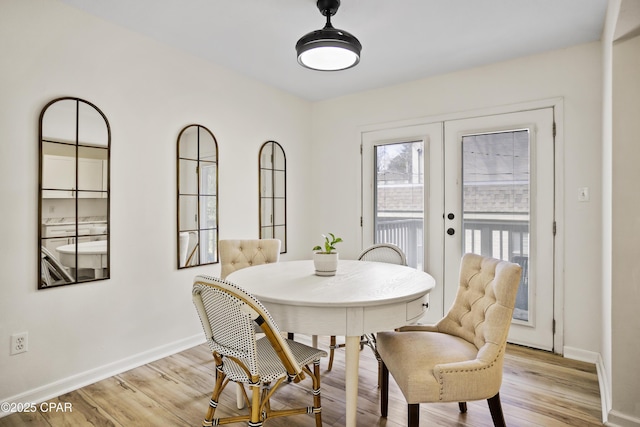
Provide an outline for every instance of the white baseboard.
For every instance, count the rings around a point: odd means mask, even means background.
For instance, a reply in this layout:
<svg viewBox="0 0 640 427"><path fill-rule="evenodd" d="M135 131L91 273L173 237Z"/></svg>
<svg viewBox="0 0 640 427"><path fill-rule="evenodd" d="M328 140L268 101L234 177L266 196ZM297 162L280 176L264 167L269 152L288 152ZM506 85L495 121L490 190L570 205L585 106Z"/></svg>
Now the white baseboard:
<svg viewBox="0 0 640 427"><path fill-rule="evenodd" d="M567 346L564 346L563 351L563 357L571 359L591 363L596 364L599 359L601 360L601 356L599 353L571 347Z"/></svg>
<svg viewBox="0 0 640 427"><path fill-rule="evenodd" d="M603 360L600 353L585 350L566 346L564 348L564 357L571 359L595 364L597 372L600 393L601 403L602 419L603 423L607 423L607 415L611 408L610 393L606 371Z"/></svg>
<svg viewBox="0 0 640 427"><path fill-rule="evenodd" d="M640 418L635 417L631 417L627 415L614 410L611 410L608 415L608 419L605 423L606 426L613 427L636 427L640 426Z"/></svg>
<svg viewBox="0 0 640 427"><path fill-rule="evenodd" d="M607 423L609 412L612 406L611 399L611 391L609 387L608 375L604 365L604 361L599 353L598 355L598 359L596 362L596 366L599 385L601 400L602 419L603 423Z"/></svg>
<svg viewBox="0 0 640 427"><path fill-rule="evenodd" d="M564 357L595 364L597 373L600 391L602 412L602 420L605 425L611 427L640 427L640 419L614 410L612 410L611 394L608 377L601 354L585 350L564 346Z"/></svg>
<svg viewBox="0 0 640 427"><path fill-rule="evenodd" d="M143 352L112 363L77 374L67 378L32 389L14 396L4 397L0 398L0 402L28 402L39 403L53 398L85 386L129 370L160 359L185 350L205 342L203 334L202 333L161 346ZM10 414L9 412L0 411L0 418Z"/></svg>

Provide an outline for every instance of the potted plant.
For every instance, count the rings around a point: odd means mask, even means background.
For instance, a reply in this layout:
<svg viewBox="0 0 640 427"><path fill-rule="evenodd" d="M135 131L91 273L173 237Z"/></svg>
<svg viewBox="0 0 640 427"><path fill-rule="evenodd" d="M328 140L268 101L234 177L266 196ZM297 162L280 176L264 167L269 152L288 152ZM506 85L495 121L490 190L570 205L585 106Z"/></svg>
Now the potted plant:
<svg viewBox="0 0 640 427"><path fill-rule="evenodd" d="M333 276L336 274L338 262L338 253L335 247L336 244L343 241L340 237L336 237L333 233L328 233L328 235L322 235L325 240L322 246L318 245L313 248L314 253L313 257L316 275L323 276Z"/></svg>

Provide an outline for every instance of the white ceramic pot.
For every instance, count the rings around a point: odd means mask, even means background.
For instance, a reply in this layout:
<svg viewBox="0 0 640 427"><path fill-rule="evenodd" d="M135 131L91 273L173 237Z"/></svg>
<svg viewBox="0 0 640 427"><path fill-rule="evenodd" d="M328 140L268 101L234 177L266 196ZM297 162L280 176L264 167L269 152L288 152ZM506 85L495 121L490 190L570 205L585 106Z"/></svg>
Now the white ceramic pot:
<svg viewBox="0 0 640 427"><path fill-rule="evenodd" d="M328 254L324 253L315 252L313 255L314 264L315 268L315 274L319 276L333 276L336 274L338 263L338 252L333 252Z"/></svg>

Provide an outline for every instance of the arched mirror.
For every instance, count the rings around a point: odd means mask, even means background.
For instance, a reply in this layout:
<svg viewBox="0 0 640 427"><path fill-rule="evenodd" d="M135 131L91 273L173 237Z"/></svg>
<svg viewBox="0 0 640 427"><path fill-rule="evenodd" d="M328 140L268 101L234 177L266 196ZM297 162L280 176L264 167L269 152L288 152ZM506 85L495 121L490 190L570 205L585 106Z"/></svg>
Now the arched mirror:
<svg viewBox="0 0 640 427"><path fill-rule="evenodd" d="M178 255L178 268L183 268L219 262L217 249L218 237L218 152L217 142L210 130L203 126L195 124L186 127L179 133L177 145L177 173L178 183L177 187Z"/></svg>
<svg viewBox="0 0 640 427"><path fill-rule="evenodd" d="M39 289L92 281L108 279L110 274L110 229L109 225L110 203L110 127L106 117L99 108L89 102L78 98L64 97L49 102L42 110L39 121L39 247Z"/></svg>
<svg viewBox="0 0 640 427"><path fill-rule="evenodd" d="M277 141L267 141L262 145L259 155L259 178L260 182L259 215L260 238L275 238L281 240L281 253L285 253L287 249L286 182L286 157L282 147Z"/></svg>

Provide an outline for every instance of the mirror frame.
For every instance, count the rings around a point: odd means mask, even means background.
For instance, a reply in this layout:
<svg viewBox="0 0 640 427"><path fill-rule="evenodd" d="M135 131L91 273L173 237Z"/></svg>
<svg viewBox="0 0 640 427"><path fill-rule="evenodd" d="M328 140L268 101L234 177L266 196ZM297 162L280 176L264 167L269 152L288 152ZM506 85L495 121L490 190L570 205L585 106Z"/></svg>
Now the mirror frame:
<svg viewBox="0 0 640 427"><path fill-rule="evenodd" d="M38 138L39 148L39 157L38 180L39 184L38 201L38 244L40 248L38 256L38 290L110 279L110 263L110 222L111 132L109 121L104 113L93 103L77 97L61 97L52 100L44 106L40 113ZM74 200L75 220L66 224L72 228L71 234L64 235L69 246L73 245L73 252L65 254L68 263L70 256L73 265L78 266L79 253L77 244L83 244L78 240L93 241L106 240L106 253L98 252L100 267L86 267L94 270L93 278L79 279L79 270L64 265L52 251L46 248L47 242L58 237L44 236L43 211L43 202L45 191L52 194L59 191L65 195L61 198ZM65 188L44 188L43 171L46 152L44 144L60 144L59 150L75 151L74 156L67 156L74 159L75 184L71 191ZM75 114L73 125L75 136L70 139L62 137L56 139L46 135L43 125L47 111L57 103L63 101L71 101L75 103ZM86 158L78 154L87 150L106 149L106 172L103 163L101 171L101 189L82 190L78 189L80 169L79 159ZM80 201L87 198L106 198L106 223L103 232L99 226L97 231L80 232ZM94 144L81 140L80 133L85 131L86 127L81 127L81 108L88 107L99 114L104 121L106 133L106 146ZM88 262L95 265L95 259Z"/></svg>
<svg viewBox="0 0 640 427"><path fill-rule="evenodd" d="M176 181L177 183L176 191L177 197L176 201L177 215L177 251L177 265L178 269L188 268L197 266L215 264L219 262L218 242L219 240L219 201L218 197L219 191L219 169L218 146L217 140L214 135L207 127L197 124L191 124L184 127L180 132L177 139L177 169ZM196 161L197 185L197 191L195 194L191 193L181 193L181 160L186 161ZM196 217L196 227L192 229L181 229L181 196L197 196ZM215 194L202 195L201 183L202 184L200 172L202 162L215 164ZM200 256L201 252L197 252L203 232L215 232L215 251L213 255L213 261L209 262L200 262ZM201 218L201 200L203 196L209 197L214 196L215 212L215 227L209 227L202 225ZM181 157L181 142L185 143L189 141L181 141L186 131L195 127L197 130L197 145L196 156L192 158L185 157ZM206 132L211 138L213 142L215 150L215 161L206 160L200 151L200 132ZM189 232L185 248L181 243L181 234ZM197 239L195 245L191 246L190 239L192 233L197 233ZM194 256L197 258L194 263Z"/></svg>
<svg viewBox="0 0 640 427"><path fill-rule="evenodd" d="M260 238L277 238L281 240L281 253L287 253L287 200L286 155L282 146L276 141L271 140L265 142L260 149L258 158L259 168L259 234ZM276 216L276 200L283 200L283 224L277 224L273 220ZM283 164L281 169L276 168L274 157L276 150L281 153ZM263 163L263 157L264 151L270 149L272 153L268 153L270 160L270 164ZM284 236L276 236L276 227L284 227ZM270 219L263 218L263 209L267 209L269 205L271 208L269 213ZM276 172L283 172L283 179L279 182L276 178ZM268 183L263 181L263 171L268 177ZM282 185L279 189L275 189L276 184ZM275 194L282 194L280 197Z"/></svg>

